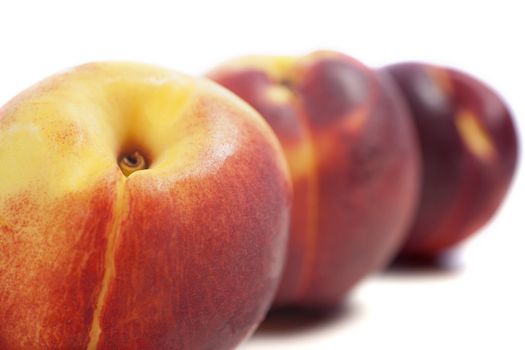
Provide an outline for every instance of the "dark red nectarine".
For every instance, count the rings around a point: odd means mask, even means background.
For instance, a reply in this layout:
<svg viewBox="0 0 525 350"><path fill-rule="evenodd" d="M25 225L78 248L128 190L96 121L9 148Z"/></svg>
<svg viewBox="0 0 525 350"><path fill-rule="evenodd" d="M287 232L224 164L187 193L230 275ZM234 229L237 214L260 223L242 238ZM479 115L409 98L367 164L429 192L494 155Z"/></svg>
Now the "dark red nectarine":
<svg viewBox="0 0 525 350"><path fill-rule="evenodd" d="M395 80L408 104L418 132L423 162L423 178L421 196L416 219L400 255L409 256L432 257L452 247L476 231L491 218L502 201L509 187L516 166L517 152L517 139L510 113L500 96L479 80L456 70L425 64L407 63L386 67L382 72L388 72Z"/></svg>

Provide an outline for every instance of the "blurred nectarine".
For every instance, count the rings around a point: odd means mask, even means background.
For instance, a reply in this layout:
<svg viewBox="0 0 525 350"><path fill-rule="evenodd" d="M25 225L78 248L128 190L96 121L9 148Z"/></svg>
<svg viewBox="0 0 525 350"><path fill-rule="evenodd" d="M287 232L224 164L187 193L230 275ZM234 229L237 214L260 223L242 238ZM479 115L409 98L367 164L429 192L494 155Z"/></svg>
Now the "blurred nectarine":
<svg viewBox="0 0 525 350"><path fill-rule="evenodd" d="M352 287L366 275L388 262L403 241L415 207L419 185L419 152L411 120L395 86L386 74L378 74L350 57L334 52L317 52L300 58L284 57L249 57L231 61L213 70L209 76L247 101L269 122L281 142L290 167L294 189L291 231L285 270L275 303L276 307L291 305L321 307L338 303Z"/></svg>
<svg viewBox="0 0 525 350"><path fill-rule="evenodd" d="M517 139L509 111L500 97L482 82L464 73L448 68L416 63L406 63L387 67L383 70L391 74L400 88L408 104L419 135L423 162L423 177L421 197L415 222L401 254L407 256L432 257L452 247L469 236L482 226L492 217L508 190L516 166L517 150Z"/></svg>

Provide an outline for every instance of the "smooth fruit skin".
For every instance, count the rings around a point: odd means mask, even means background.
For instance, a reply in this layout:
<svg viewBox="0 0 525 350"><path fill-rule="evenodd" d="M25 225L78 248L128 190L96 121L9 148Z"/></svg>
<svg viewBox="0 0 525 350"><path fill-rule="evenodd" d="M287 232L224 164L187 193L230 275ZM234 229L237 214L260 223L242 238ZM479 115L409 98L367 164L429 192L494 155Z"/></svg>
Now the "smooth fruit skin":
<svg viewBox="0 0 525 350"><path fill-rule="evenodd" d="M390 66L383 69L394 78L409 105L418 132L423 161L423 179L421 197L415 222L401 254L405 256L433 257L449 249L468 237L485 224L493 216L506 194L516 168L517 152L517 139L510 113L501 98L485 84L470 76L453 69L425 64L405 63Z"/></svg>
<svg viewBox="0 0 525 350"><path fill-rule="evenodd" d="M412 123L395 87L386 75L378 74L351 58L342 54L322 51L299 58L279 57L250 57L232 61L212 71L209 76L247 101L269 122L281 142L290 167L294 189L291 230L285 271L274 305L278 307L291 306L319 308L332 306L340 302L356 283L388 262L403 241L416 204L419 174L419 155Z"/></svg>
<svg viewBox="0 0 525 350"><path fill-rule="evenodd" d="M291 183L282 150L271 130L255 111L232 94L214 83L150 66L127 63L96 63L82 66L47 79L19 95L0 110L0 349L230 349L251 333L264 316L276 291L284 260L291 202ZM134 150L143 153L150 167L124 176L118 165L118 157Z"/></svg>

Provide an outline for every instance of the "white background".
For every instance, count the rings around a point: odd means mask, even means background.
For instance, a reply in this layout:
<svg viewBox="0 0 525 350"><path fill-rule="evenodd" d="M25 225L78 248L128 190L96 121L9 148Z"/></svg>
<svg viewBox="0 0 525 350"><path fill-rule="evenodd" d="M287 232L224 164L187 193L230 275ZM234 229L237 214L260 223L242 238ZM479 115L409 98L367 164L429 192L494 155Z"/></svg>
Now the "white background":
<svg viewBox="0 0 525 350"><path fill-rule="evenodd" d="M133 2L87 1L83 3L47 1L2 1L0 5L0 105L4 103L21 90L52 73L87 61L112 59L141 61L158 64L196 75L229 58L247 54L303 54L315 49L327 48L341 50L373 66L404 60L423 60L456 66L478 76L498 89L506 98L517 117L518 124L525 125L525 19L519 1L383 1L327 1L195 1ZM271 323L240 347L244 350L274 349L525 349L525 175L521 166L507 201L493 221L458 253L451 269L416 273L398 272L373 277L360 286L339 314L322 322L287 322L286 331L275 331L282 323Z"/></svg>

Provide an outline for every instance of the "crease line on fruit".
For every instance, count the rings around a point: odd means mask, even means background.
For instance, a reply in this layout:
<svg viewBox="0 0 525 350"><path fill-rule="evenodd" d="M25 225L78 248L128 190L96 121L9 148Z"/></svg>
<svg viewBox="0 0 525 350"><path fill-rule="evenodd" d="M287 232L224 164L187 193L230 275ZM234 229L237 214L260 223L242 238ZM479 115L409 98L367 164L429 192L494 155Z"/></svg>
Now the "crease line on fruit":
<svg viewBox="0 0 525 350"><path fill-rule="evenodd" d="M319 216L318 212L319 190L318 161L314 138L305 108L300 94L298 94L294 87L297 83L297 64L294 58L290 57L285 57L281 60L274 63L280 68L273 71L273 77L278 83L278 90L269 91L268 97L276 102L290 101L296 105L301 126L305 132L304 145L299 147L303 149L299 153L299 157L306 157L308 166L305 168L311 171L304 172L302 168L293 170L291 175L301 176L307 175L310 187L309 194L307 198L308 218L306 235L305 250L302 267L299 273L299 282L294 292L296 298L302 298L305 296L313 278L313 269L315 257L315 250L317 239L319 232Z"/></svg>
<svg viewBox="0 0 525 350"><path fill-rule="evenodd" d="M99 344L100 336L102 332L101 325L102 310L106 302L109 291L110 282L115 278L116 273L115 266L115 252L116 246L120 233L122 219L122 215L125 211L126 195L126 179L122 178L117 181L115 204L114 202L114 209L107 239L107 244L104 259L104 271L101 288L97 300L95 311L94 311L87 350L96 350Z"/></svg>
<svg viewBox="0 0 525 350"><path fill-rule="evenodd" d="M309 287L312 279L315 256L315 249L319 231L319 216L318 212L319 190L318 165L318 158L315 150L313 134L309 131L308 132L306 139L308 150L308 154L311 159L312 169L309 179L311 187L307 205L309 213L308 214L307 233L305 249L304 262L299 281L299 285L296 292L297 298L303 298ZM308 120L303 120L306 125ZM302 115L307 119L305 114ZM304 130L309 130L308 128Z"/></svg>

